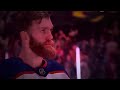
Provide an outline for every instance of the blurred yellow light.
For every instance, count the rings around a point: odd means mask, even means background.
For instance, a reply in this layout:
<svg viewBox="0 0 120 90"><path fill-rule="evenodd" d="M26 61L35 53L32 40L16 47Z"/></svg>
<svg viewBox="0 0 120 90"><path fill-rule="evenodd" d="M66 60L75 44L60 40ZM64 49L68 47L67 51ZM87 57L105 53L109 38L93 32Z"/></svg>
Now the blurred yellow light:
<svg viewBox="0 0 120 90"><path fill-rule="evenodd" d="M87 17L84 13L83 11L73 11L72 14L72 16L79 18L86 18Z"/></svg>
<svg viewBox="0 0 120 90"><path fill-rule="evenodd" d="M102 16L97 16L97 17L90 20L92 22L97 22L103 19L104 17L104 15L100 15Z"/></svg>

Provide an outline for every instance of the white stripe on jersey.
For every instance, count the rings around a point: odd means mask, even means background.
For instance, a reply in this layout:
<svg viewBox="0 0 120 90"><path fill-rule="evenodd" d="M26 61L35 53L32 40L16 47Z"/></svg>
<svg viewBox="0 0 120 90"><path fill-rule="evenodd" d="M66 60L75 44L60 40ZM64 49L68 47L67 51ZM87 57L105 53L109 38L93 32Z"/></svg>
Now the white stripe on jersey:
<svg viewBox="0 0 120 90"><path fill-rule="evenodd" d="M64 73L57 73L53 74L49 74L47 75L47 79L71 79Z"/></svg>
<svg viewBox="0 0 120 90"><path fill-rule="evenodd" d="M17 79L70 79L65 73L61 73L49 74L45 77L41 76L37 75L39 74L34 73L32 74L24 74L16 78Z"/></svg>

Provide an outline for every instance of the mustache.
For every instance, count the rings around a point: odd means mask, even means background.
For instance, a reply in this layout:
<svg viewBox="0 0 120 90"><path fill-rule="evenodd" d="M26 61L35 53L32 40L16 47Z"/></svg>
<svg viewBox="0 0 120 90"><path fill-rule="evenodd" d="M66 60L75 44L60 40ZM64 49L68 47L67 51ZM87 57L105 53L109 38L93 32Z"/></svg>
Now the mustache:
<svg viewBox="0 0 120 90"><path fill-rule="evenodd" d="M46 40L48 41L44 42L44 45L50 45L54 47L55 45L55 44L54 40Z"/></svg>

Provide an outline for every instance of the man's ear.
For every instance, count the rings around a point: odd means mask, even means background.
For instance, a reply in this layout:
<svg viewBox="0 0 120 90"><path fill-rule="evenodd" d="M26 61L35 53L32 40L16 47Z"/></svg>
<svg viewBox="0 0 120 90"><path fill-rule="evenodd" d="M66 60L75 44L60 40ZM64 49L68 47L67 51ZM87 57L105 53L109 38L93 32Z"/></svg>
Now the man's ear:
<svg viewBox="0 0 120 90"><path fill-rule="evenodd" d="M29 46L29 39L30 41L28 33L24 31L21 31L20 34L22 46L28 48Z"/></svg>

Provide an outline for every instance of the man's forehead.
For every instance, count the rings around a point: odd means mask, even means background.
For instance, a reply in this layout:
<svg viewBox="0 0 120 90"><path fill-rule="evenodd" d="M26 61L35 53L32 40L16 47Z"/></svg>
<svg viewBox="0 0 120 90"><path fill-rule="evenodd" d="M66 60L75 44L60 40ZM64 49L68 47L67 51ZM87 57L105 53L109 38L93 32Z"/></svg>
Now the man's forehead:
<svg viewBox="0 0 120 90"><path fill-rule="evenodd" d="M40 24L40 27L44 27L53 28L53 26L52 22L50 18L43 18L39 24Z"/></svg>

